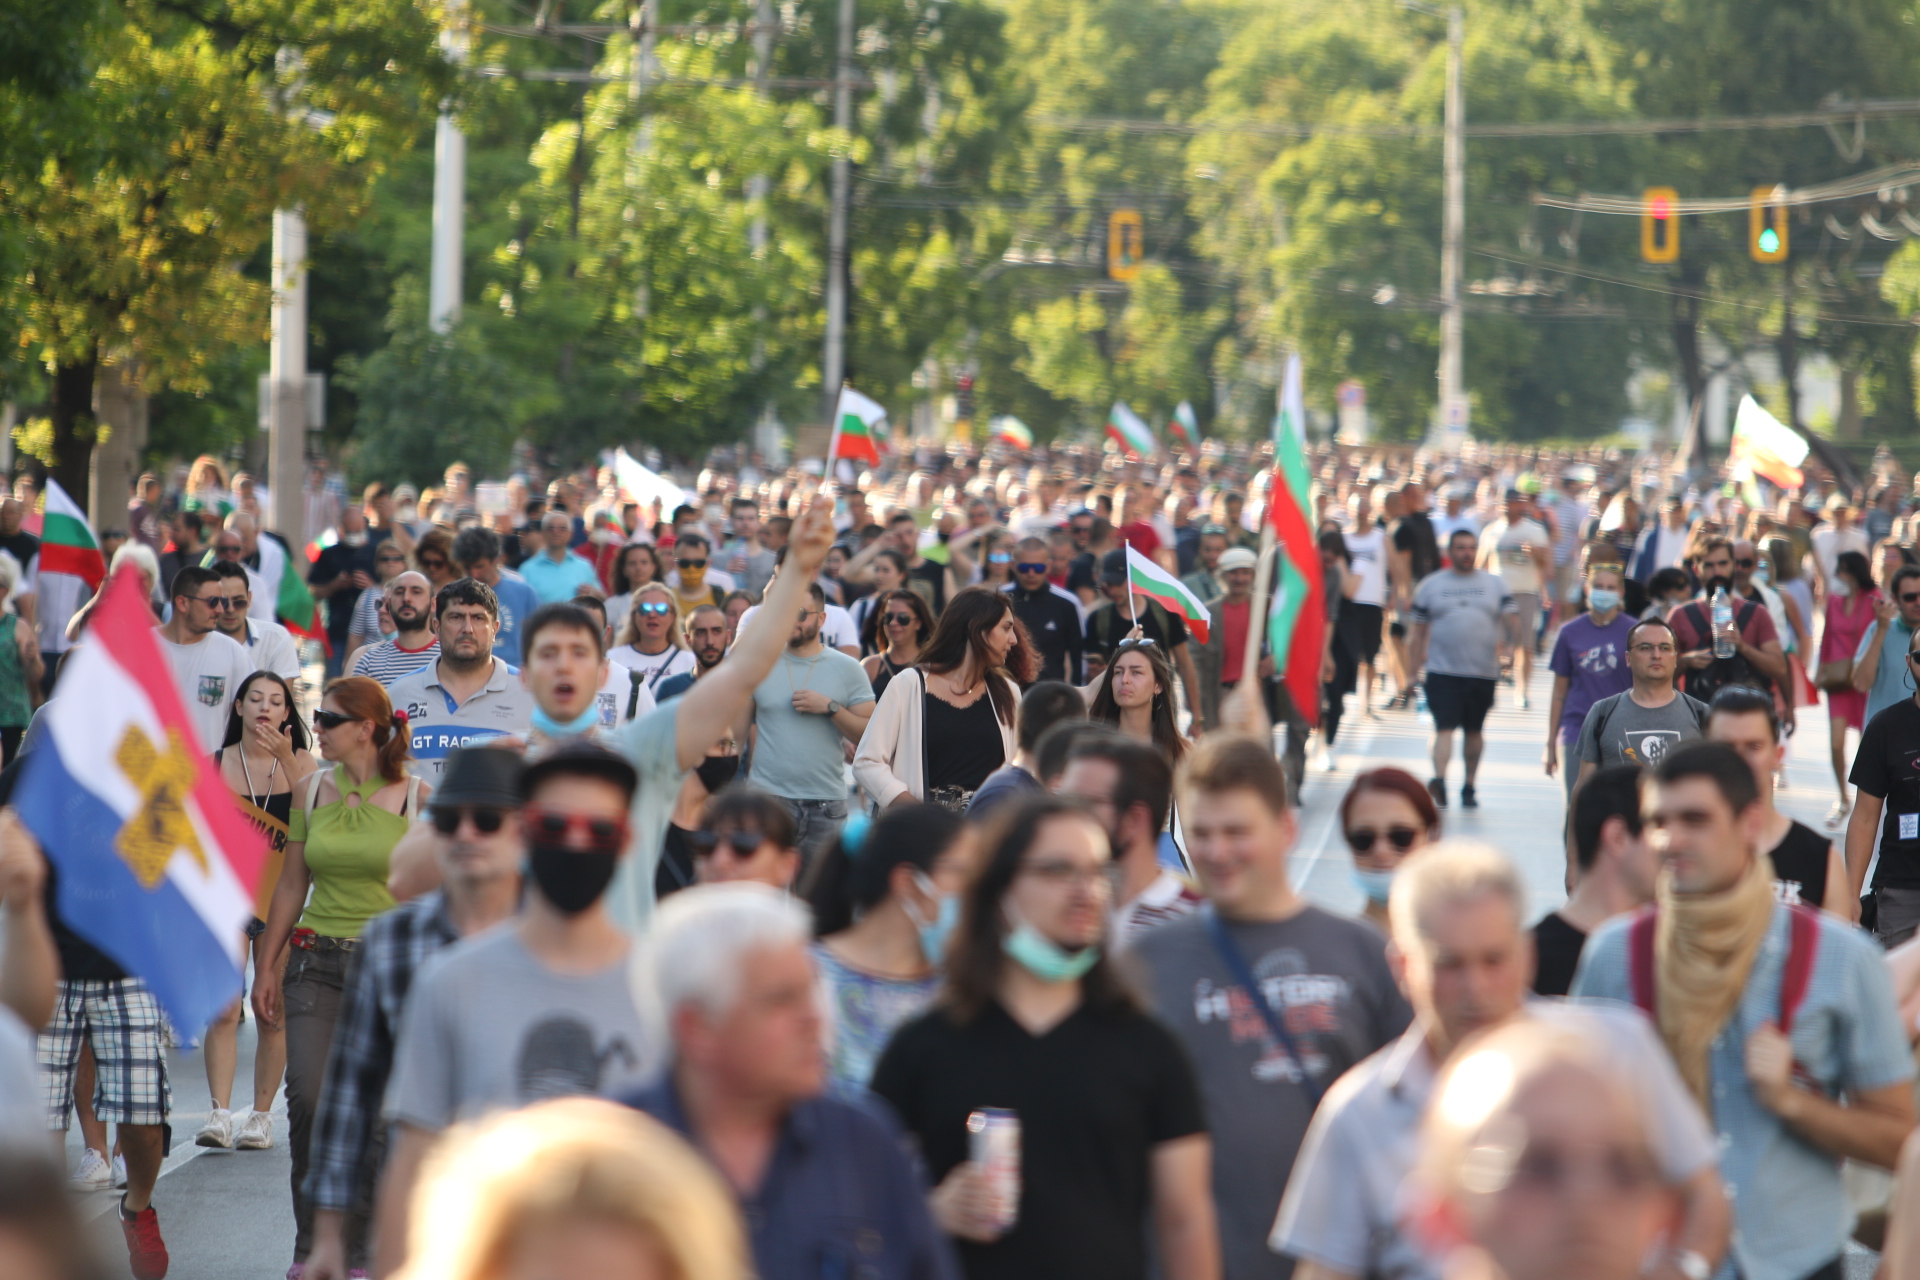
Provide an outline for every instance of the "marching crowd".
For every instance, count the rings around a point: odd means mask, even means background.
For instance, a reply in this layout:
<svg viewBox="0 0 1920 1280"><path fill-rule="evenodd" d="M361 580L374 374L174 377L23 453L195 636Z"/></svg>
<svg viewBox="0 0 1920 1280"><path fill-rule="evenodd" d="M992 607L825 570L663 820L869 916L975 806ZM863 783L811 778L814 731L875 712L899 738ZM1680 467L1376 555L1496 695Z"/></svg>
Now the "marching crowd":
<svg viewBox="0 0 1920 1280"><path fill-rule="evenodd" d="M1920 1181L1913 1084L1920 1009L1920 504L1889 457L1861 487L1820 473L1785 494L1617 451L1323 446L1312 453L1326 623L1317 707L1296 705L1258 618L1269 468L1257 451L1211 443L1170 462L1070 447L1038 456L923 449L849 483L722 453L673 500L634 501L607 470L479 485L458 465L432 490L372 483L354 500L319 466L303 494L310 549L267 529L270 495L211 459L140 483L102 547L145 582L159 648L223 785L272 849L249 934L250 986L210 1027L171 1027L145 985L62 915L57 871L13 812L0 807L0 1278L72 1280L101 1274L61 1186L115 1192L133 1276L169 1273L155 1180L173 1142L169 1047L201 1040L212 1110L194 1143L292 1154L289 1280L728 1280L830 1277L1334 1280L1344 1277L1839 1280L1849 1239L1872 1246L1891 1278L1920 1277ZM1486 717L1502 690L1522 710L1536 656L1552 671L1542 768L1565 782L1565 818L1528 857L1565 855L1567 901L1538 921L1509 853L1443 832L1448 809L1475 809ZM34 480L0 503L0 585L15 644L0 643L0 805L37 748L31 729L99 600L41 583ZM1418 714L1431 721L1431 772L1361 771L1337 810L1364 910L1347 918L1302 898L1288 868L1308 766L1337 770L1343 719ZM1837 797L1821 832L1778 808L1787 745L1825 696ZM1191 614L1140 591L1143 562L1205 606ZM239 1025L257 1035L250 1094L234 1105ZM77 1119L84 1152L62 1178L46 1169ZM318 624L285 611L290 574L322 608Z"/></svg>

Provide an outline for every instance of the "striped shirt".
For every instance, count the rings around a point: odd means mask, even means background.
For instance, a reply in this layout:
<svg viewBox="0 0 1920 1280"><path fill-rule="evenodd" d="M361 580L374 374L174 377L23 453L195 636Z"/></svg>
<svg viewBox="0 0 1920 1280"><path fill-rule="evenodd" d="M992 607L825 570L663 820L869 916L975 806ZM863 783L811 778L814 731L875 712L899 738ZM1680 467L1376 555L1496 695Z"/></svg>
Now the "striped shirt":
<svg viewBox="0 0 1920 1280"><path fill-rule="evenodd" d="M401 649L395 641L383 641L366 647L355 662L349 675L371 677L384 686L389 686L396 680L436 661L440 654L440 645L436 636L428 645L416 650Z"/></svg>

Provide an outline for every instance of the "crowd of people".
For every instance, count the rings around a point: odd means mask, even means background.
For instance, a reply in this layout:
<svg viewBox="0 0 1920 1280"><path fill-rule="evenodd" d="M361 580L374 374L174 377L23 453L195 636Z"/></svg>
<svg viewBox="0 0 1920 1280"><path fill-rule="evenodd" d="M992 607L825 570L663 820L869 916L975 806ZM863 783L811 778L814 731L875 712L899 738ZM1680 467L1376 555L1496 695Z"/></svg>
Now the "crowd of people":
<svg viewBox="0 0 1920 1280"><path fill-rule="evenodd" d="M173 1133L169 1046L202 1042L211 1110L196 1144L291 1151L289 1280L840 1277L1236 1280L1353 1277L1838 1280L1849 1239L1881 1247L1889 1276L1920 1277L1920 1180L1913 1083L1920 1008L1919 504L1889 457L1862 488L1821 473L1775 496L1649 451L1316 447L1311 460L1327 623L1316 707L1297 706L1258 618L1269 469L1260 451L1212 443L1168 462L1076 447L1035 455L923 448L857 478L718 453L673 500L634 501L607 470L481 484L458 464L432 489L371 483L355 499L320 465L303 493L308 549L268 529L271 495L212 460L140 478L121 529L96 512L103 550L145 582L161 652L219 779L271 849L248 934L249 988L209 1027L171 1027L151 994L62 903L56 869L12 811L0 807L0 1276L74 1280L99 1274L60 1185L114 1193L134 1277L169 1273L155 1184ZM34 479L0 502L1 805L37 749L31 727L98 602L40 572ZM1344 916L1302 897L1289 867L1309 765L1338 770L1340 725L1352 716L1430 721L1430 776L1385 766L1356 773L1336 810L1363 910ZM1447 811L1476 809L1487 718L1505 684L1513 707L1543 713L1544 772L1564 785L1565 819L1521 851L1443 835ZM1825 694L1837 796L1822 832L1781 811L1787 741ZM1565 863L1566 903L1535 921L1515 856ZM1204 602L1207 626L1139 592L1130 551ZM289 565L321 607L318 621L283 614ZM233 1099L241 1024L256 1036L250 1098ZM62 1179L46 1168L78 1121L82 1153ZM1528 703L1535 657L1552 673L1550 695Z"/></svg>

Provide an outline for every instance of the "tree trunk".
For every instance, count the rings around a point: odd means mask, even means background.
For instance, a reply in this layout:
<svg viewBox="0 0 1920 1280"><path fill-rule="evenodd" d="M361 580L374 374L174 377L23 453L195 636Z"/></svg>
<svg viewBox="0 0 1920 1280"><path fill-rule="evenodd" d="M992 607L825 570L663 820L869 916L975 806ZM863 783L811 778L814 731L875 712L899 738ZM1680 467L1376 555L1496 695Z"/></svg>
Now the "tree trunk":
<svg viewBox="0 0 1920 1280"><path fill-rule="evenodd" d="M1678 442L1682 455L1696 467L1703 459L1705 448L1704 411L1707 383L1701 355L1699 328L1700 303L1689 291L1701 283L1691 278L1692 273L1683 271L1679 288L1672 296L1672 339L1687 398L1689 428L1688 439Z"/></svg>
<svg viewBox="0 0 1920 1280"><path fill-rule="evenodd" d="M49 403L53 459L49 474L77 505L88 502L92 449L96 434L93 406L94 383L99 364L97 352L89 352L84 359L63 360L55 366Z"/></svg>
<svg viewBox="0 0 1920 1280"><path fill-rule="evenodd" d="M99 530L114 527L125 511L147 436L147 395L139 381L137 367L130 356L123 357L98 369L94 410L99 429L92 452L88 507Z"/></svg>

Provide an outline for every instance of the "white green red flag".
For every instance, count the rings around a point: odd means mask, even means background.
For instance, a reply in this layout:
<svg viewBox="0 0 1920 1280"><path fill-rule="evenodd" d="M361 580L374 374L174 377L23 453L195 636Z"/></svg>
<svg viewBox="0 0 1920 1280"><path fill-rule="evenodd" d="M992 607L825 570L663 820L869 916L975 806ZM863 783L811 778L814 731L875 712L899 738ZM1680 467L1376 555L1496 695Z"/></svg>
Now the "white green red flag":
<svg viewBox="0 0 1920 1280"><path fill-rule="evenodd" d="M1800 467L1810 450L1809 441L1780 422L1749 395L1744 396L1737 409L1729 456L1736 479L1757 475L1784 489L1797 489L1805 483Z"/></svg>
<svg viewBox="0 0 1920 1280"><path fill-rule="evenodd" d="M1296 712L1317 727L1320 701L1320 673L1325 631L1324 581L1316 542L1304 428L1303 372L1300 356L1295 352L1288 358L1274 431L1274 472L1270 487L1267 515L1276 539L1276 570L1272 606L1269 616L1269 643L1276 667L1290 693Z"/></svg>
<svg viewBox="0 0 1920 1280"><path fill-rule="evenodd" d="M1201 437L1195 413L1190 403L1184 400L1176 408L1169 425L1171 432L1191 451L1197 452L1201 443Z"/></svg>
<svg viewBox="0 0 1920 1280"><path fill-rule="evenodd" d="M102 550L84 514L56 481L48 477L44 494L44 514L39 555L39 573L44 574L62 574L83 580L91 594L105 578L106 566Z"/></svg>
<svg viewBox="0 0 1920 1280"><path fill-rule="evenodd" d="M1033 436L1031 430L1022 421L1010 415L1005 415L992 420L992 439L1003 442L1022 450L1031 450L1033 446Z"/></svg>
<svg viewBox="0 0 1920 1280"><path fill-rule="evenodd" d="M1199 643L1206 644L1210 633L1211 614L1204 604L1172 574L1142 554L1129 544L1125 547L1130 586L1133 592L1146 597L1182 618Z"/></svg>
<svg viewBox="0 0 1920 1280"><path fill-rule="evenodd" d="M842 385L836 404L827 454L828 463L843 458L878 464L887 439L887 412L881 405L850 387Z"/></svg>
<svg viewBox="0 0 1920 1280"><path fill-rule="evenodd" d="M1157 442L1150 427L1124 402L1116 401L1111 410L1106 426L1106 434L1124 449L1142 457L1149 457L1157 451Z"/></svg>

